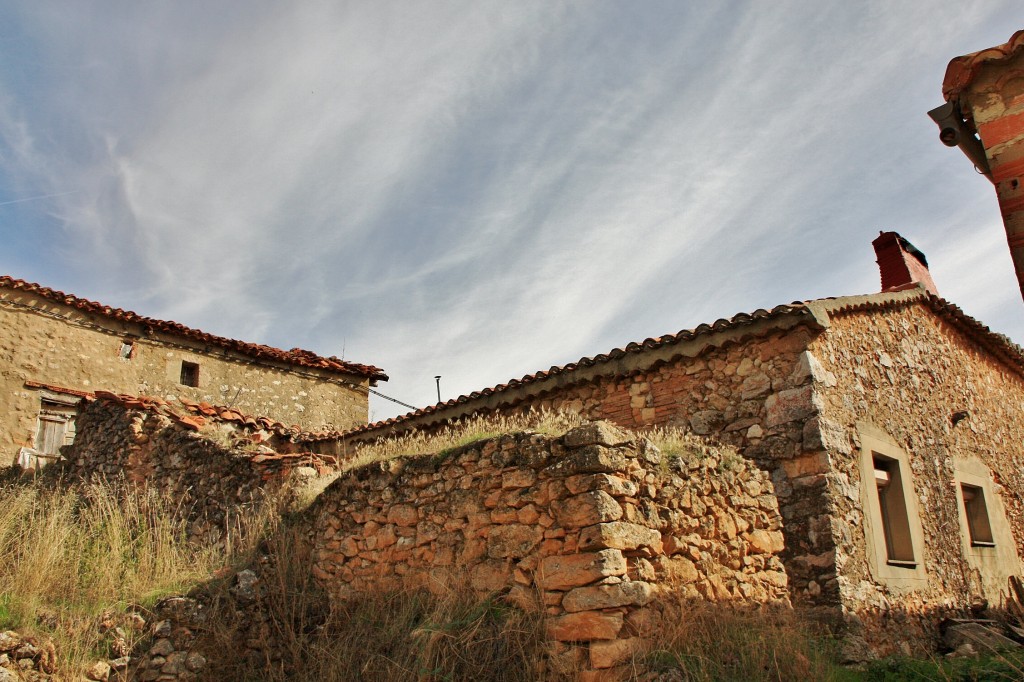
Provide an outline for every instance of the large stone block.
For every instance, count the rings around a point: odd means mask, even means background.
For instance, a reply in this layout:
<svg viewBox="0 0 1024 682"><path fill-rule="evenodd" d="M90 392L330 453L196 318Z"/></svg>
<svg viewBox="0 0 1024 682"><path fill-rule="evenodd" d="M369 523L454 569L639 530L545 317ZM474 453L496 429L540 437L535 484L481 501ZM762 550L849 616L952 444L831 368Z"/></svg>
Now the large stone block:
<svg viewBox="0 0 1024 682"><path fill-rule="evenodd" d="M556 502L552 506L556 522L567 528L574 528L588 526L599 523L618 520L623 514L622 508L617 501L606 492L597 490L575 496Z"/></svg>
<svg viewBox="0 0 1024 682"><path fill-rule="evenodd" d="M511 569L507 562L491 560L475 565L470 572L470 585L476 592L498 592L508 587L511 582Z"/></svg>
<svg viewBox="0 0 1024 682"><path fill-rule="evenodd" d="M771 554L777 554L784 550L784 537L782 533L778 531L755 530L750 532L747 538L752 553Z"/></svg>
<svg viewBox="0 0 1024 682"><path fill-rule="evenodd" d="M568 642L584 642L598 640L611 640L616 638L623 625L623 615L618 612L605 613L601 612L581 612L567 614L549 619L546 625L546 631L549 638L559 641Z"/></svg>
<svg viewBox="0 0 1024 682"><path fill-rule="evenodd" d="M661 534L656 530L632 523L618 521L593 525L582 529L579 540L579 549L586 551L598 549L613 548L623 550L635 550L641 548L648 548L657 553L662 552L662 541Z"/></svg>
<svg viewBox="0 0 1024 682"><path fill-rule="evenodd" d="M643 640L635 637L621 639L594 641L590 646L590 663L592 668L600 670L628 662L631 658L643 648Z"/></svg>
<svg viewBox="0 0 1024 682"><path fill-rule="evenodd" d="M414 506L405 504L399 504L391 507L387 513L387 522L395 524L399 526L415 526L418 520L418 514Z"/></svg>
<svg viewBox="0 0 1024 682"><path fill-rule="evenodd" d="M621 551L616 549L606 549L597 552L546 557L538 564L537 581L543 589L564 590L585 585L610 576L620 576L626 573L627 563Z"/></svg>
<svg viewBox="0 0 1024 682"><path fill-rule="evenodd" d="M634 437L603 421L599 421L578 427L566 433L563 437L563 444L569 448L576 448L593 445L614 446L631 443Z"/></svg>
<svg viewBox="0 0 1024 682"><path fill-rule="evenodd" d="M701 410L694 413L690 416L689 423L691 428L694 433L704 435L718 431L724 424L724 413L719 410Z"/></svg>
<svg viewBox="0 0 1024 682"><path fill-rule="evenodd" d="M487 555L491 558L521 558L526 556L543 540L543 527L518 524L498 526L491 529L487 539Z"/></svg>
<svg viewBox="0 0 1024 682"><path fill-rule="evenodd" d="M590 445L571 452L550 467L553 473L564 475L584 473L615 473L623 470L626 466L627 456L625 451L621 449L614 449L598 445Z"/></svg>
<svg viewBox="0 0 1024 682"><path fill-rule="evenodd" d="M805 419L817 414L820 408L820 401L814 391L813 385L807 385L797 388L785 390L769 396L765 401L766 417L765 422L768 427L778 426L785 423Z"/></svg>
<svg viewBox="0 0 1024 682"><path fill-rule="evenodd" d="M802 435L803 450L830 450L849 455L852 451L850 439L845 429L831 421L818 417L813 417L805 423Z"/></svg>
<svg viewBox="0 0 1024 682"><path fill-rule="evenodd" d="M629 605L644 606L653 599L653 588L650 583L639 581L627 581L614 584L579 587L568 592L562 600L562 606L568 612L590 611Z"/></svg>
<svg viewBox="0 0 1024 682"><path fill-rule="evenodd" d="M565 481L566 488L573 494L577 494L597 490L601 490L615 496L634 496L639 491L636 483L630 480L607 474L581 474L568 477Z"/></svg>

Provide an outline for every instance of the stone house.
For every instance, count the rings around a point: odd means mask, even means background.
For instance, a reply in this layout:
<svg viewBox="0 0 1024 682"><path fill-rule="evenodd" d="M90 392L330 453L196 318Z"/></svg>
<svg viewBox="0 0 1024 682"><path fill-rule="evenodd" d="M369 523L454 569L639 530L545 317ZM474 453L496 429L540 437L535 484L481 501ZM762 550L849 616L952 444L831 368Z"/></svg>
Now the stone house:
<svg viewBox="0 0 1024 682"><path fill-rule="evenodd" d="M439 427L471 414L541 409L568 410L635 430L674 425L731 445L771 476L784 524L785 548L782 553L792 603L865 624L876 648L883 650L914 632L932 632L941 615L963 614L979 596L997 606L1009 576L1022 574L1024 532L1024 351L938 296L923 255L896 233L886 232L874 241L884 289L881 293L792 303L637 343L352 431L305 435L306 445L321 452L342 455L353 442Z"/></svg>
<svg viewBox="0 0 1024 682"><path fill-rule="evenodd" d="M388 378L379 368L322 356L298 348L287 350L216 336L178 323L149 318L10 277L0 275L0 464L7 465L19 460L24 467L35 468L57 455L59 447L74 438L74 418L78 401L98 390L229 405L236 410L310 428L351 428L367 422L369 388Z"/></svg>

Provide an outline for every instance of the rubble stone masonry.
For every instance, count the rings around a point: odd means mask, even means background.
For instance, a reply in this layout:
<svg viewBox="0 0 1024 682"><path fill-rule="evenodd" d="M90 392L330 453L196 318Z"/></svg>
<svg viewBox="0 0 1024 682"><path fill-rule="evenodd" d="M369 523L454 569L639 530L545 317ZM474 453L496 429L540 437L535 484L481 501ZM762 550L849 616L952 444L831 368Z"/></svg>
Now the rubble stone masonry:
<svg viewBox="0 0 1024 682"><path fill-rule="evenodd" d="M783 554L794 604L837 606L840 598L833 562L834 550L829 503L824 478L818 471L822 446L817 426L818 402L813 388L815 364L806 349L818 331L804 324L758 336L744 336L720 345L707 346L695 357L680 355L649 367L639 367L627 374L606 375L576 383L563 383L549 391L500 408L506 412L548 409L578 413L588 419L609 421L619 426L639 430L660 426L678 426L737 448L740 452L770 474L785 522L786 548ZM339 455L341 448L322 442L318 450ZM462 409L471 414L472 403Z"/></svg>
<svg viewBox="0 0 1024 682"><path fill-rule="evenodd" d="M159 332L148 333L139 325L109 320L21 292L0 289L0 466L15 462L20 447L36 447L37 420L44 391L25 382L48 384L89 392L99 389L121 393L183 398L231 406L249 414L265 415L288 424L300 423L310 429L330 425L334 428L349 428L366 422L368 406L366 392L346 385L368 386L366 377L340 375L315 368L302 368L251 358L230 350L205 346L195 341ZM182 385L182 362L198 364L198 387ZM123 348L125 340L131 340L130 351Z"/></svg>
<svg viewBox="0 0 1024 682"><path fill-rule="evenodd" d="M236 431L229 425L214 426L201 433L188 429L153 411L128 409L116 403L97 400L87 404L79 413L79 430L74 445L64 447L65 460L61 465L63 472L84 480L99 479L149 485L175 502L188 518L188 533L191 539L209 543L219 543L240 509L262 502L265 496L279 492L295 467L311 463L300 455L278 455L233 447L231 440Z"/></svg>
<svg viewBox="0 0 1024 682"><path fill-rule="evenodd" d="M592 669L610 668L625 659L656 620L655 599L665 589L680 589L693 598L759 603L788 601L787 578L778 555L783 550L782 521L769 477L728 448L710 448L670 459L646 443L602 423L577 428L558 438L535 434L506 435L430 456L403 458L367 465L347 473L321 495L314 509L315 576L338 597L410 586L426 587L463 580L480 595L508 591L512 601L542 614L558 655L582 656Z"/></svg>
<svg viewBox="0 0 1024 682"><path fill-rule="evenodd" d="M822 367L815 387L821 403L819 427L823 450L809 456L806 470L829 488L830 523L821 530L833 535L842 601L848 612L870 622L878 640L888 634L893 641L906 637L910 618L925 631L933 631L939 615L964 614L973 597L984 597L997 607L1010 575L1021 575L1020 555L1024 557L1024 506L1020 494L1024 489L1024 432L1020 416L1024 410L1024 378L978 348L978 344L937 316L921 313L918 305L894 309L833 314L830 329L811 343L810 351ZM874 491L875 481L862 481L861 451L874 432L907 453L914 499L924 544L914 548L918 580L906 566L892 569L895 580L880 578L880 567L871 565L873 547L864 538L869 523L863 502ZM963 482L989 485L988 517L995 535L993 546L971 546L960 487ZM912 579L899 580L901 570Z"/></svg>
<svg viewBox="0 0 1024 682"><path fill-rule="evenodd" d="M812 321L735 336L669 357L658 349L635 354L631 367L615 366L598 375L579 370L529 384L531 394L518 387L453 404L396 424L351 434L351 440L410 426L423 429L479 411L564 410L638 430L677 425L730 446L770 475L784 522L785 547L782 553L793 606L812 607L844 621L878 653L933 645L943 616L966 616L981 598L998 608L1010 576L1024 573L1024 391L1020 350L946 302L917 289L808 303ZM886 485L899 496L886 513L881 509Z"/></svg>

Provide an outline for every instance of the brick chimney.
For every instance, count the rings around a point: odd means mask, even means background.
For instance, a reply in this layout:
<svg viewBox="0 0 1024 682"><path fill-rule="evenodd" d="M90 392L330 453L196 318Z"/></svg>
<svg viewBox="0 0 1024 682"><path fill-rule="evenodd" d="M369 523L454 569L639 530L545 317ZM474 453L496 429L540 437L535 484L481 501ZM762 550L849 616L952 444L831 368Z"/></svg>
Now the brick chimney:
<svg viewBox="0 0 1024 682"><path fill-rule="evenodd" d="M943 94L961 131L960 136L951 131L948 143L956 143L955 138L964 139L967 144L984 149L982 154L975 154L971 161L994 183L1002 215L1008 243L1019 283L1024 297L1024 30L1016 32L1005 44L953 59L948 66L943 85Z"/></svg>
<svg viewBox="0 0 1024 682"><path fill-rule="evenodd" d="M924 254L896 232L880 232L880 236L872 242L876 255L881 277L882 292L899 291L921 285L932 294L937 296L938 292L930 273Z"/></svg>

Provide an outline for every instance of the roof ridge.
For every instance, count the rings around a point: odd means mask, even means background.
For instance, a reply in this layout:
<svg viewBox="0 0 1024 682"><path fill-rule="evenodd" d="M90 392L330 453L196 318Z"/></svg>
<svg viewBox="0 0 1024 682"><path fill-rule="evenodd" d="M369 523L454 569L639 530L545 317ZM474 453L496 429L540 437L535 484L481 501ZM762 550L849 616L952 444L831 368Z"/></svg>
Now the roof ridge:
<svg viewBox="0 0 1024 682"><path fill-rule="evenodd" d="M300 367L320 369L330 372L361 376L374 381L388 381L388 376L378 367L345 361L334 356L324 357L307 350L296 348L287 351L273 346L227 338L213 334L172 321L161 320L140 315L134 312L112 307L34 283L0 274L0 288L4 287L33 293L54 302L118 321L136 323L167 333L198 340L232 350L253 357L272 360Z"/></svg>

